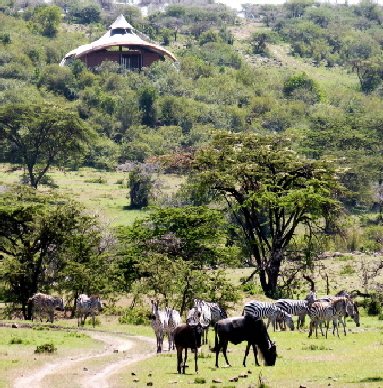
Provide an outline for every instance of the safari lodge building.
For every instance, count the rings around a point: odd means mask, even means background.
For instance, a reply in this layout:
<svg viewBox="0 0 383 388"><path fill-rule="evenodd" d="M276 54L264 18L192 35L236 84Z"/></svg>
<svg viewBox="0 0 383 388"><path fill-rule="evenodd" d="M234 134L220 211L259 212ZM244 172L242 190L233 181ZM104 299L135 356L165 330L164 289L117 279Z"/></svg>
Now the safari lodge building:
<svg viewBox="0 0 383 388"><path fill-rule="evenodd" d="M127 22L123 15L119 15L116 20L110 27L108 32L95 42L80 46L66 54L59 65L64 66L69 66L74 60L79 59L89 68L93 68L98 66L104 61L108 61L117 62L122 68L130 70L139 70L143 67L148 67L155 61L165 61L165 56L173 61L177 61L172 53L160 46L143 40L139 35L134 32L134 28Z"/></svg>

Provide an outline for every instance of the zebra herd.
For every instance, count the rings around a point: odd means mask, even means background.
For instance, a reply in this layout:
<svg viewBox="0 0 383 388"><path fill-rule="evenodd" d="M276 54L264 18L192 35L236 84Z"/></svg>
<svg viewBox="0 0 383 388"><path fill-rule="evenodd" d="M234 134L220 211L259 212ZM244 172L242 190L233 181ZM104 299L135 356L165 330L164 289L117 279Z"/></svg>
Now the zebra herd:
<svg viewBox="0 0 383 388"><path fill-rule="evenodd" d="M333 297L327 296L317 299L315 292L311 291L304 300L284 299L280 299L274 302L266 302L252 301L245 304L243 311L243 315L250 315L260 319L268 318L268 326L272 323L275 332L278 326L283 329L285 324L292 330L294 330L293 316L297 316L297 328L302 328L304 323L305 316L308 315L310 319L309 337L311 337L314 327L316 330L316 335L318 338L318 326L323 334L322 323L326 323L326 339L331 320L333 323L333 333L335 336L335 330L339 338L338 321L343 324L344 332L346 336L345 322L344 318L350 316L355 322L357 327L360 327L359 312L356 304L348 293L344 291L340 292Z"/></svg>
<svg viewBox="0 0 383 388"><path fill-rule="evenodd" d="M48 314L48 321L52 323L54 322L54 313L55 309L62 311L64 311L64 302L63 298L59 298L43 293L36 293L28 300L28 304L31 304L32 308L31 319L33 322L35 313L37 313L42 322L44 314ZM88 316L92 316L92 324L95 328L95 317L98 312L102 311L102 303L100 297L97 295L91 295L90 297L86 294L80 294L76 301L76 307L78 318L78 326L83 326L85 321Z"/></svg>
<svg viewBox="0 0 383 388"><path fill-rule="evenodd" d="M174 331L181 323L181 317L179 312L173 308L166 307L165 310L159 310L159 302L152 300L151 302L152 306L151 325L155 333L157 341L157 352L160 354L163 348L163 341L166 334L168 337L168 346L169 350L174 349ZM194 305L189 311L187 315L186 322L192 325L198 323L202 326L204 334L202 343L207 343L207 339L209 326L213 326L218 320L227 318L226 312L218 303L208 302L196 298L194 301Z"/></svg>
<svg viewBox="0 0 383 388"><path fill-rule="evenodd" d="M345 320L347 316L351 317L359 328L359 312L356 304L347 292L342 291L332 297L328 295L318 299L315 291L310 291L306 298L301 300L291 299L279 299L274 302L263 302L255 300L246 303L243 309L242 316L250 316L256 319L268 319L267 329L271 323L274 330L285 330L286 326L293 331L295 327L293 318L297 316L296 329L302 329L307 314L310 319L309 338L315 329L318 338L318 327L323 335L322 325L324 322L326 329L326 339L331 320L333 324L333 334L339 336L339 322L343 325L344 332L346 336ZM176 327L181 324L180 314L174 309L167 308L163 311L159 310L158 301L152 301L152 327L155 332L157 340L157 352L160 353L163 348L163 341L166 334L169 340L169 350L174 349L174 342L173 333ZM226 311L216 303L209 302L196 298L193 306L186 315L186 323L198 322L204 330L202 338L202 344L207 344L208 328L221 320L227 318Z"/></svg>

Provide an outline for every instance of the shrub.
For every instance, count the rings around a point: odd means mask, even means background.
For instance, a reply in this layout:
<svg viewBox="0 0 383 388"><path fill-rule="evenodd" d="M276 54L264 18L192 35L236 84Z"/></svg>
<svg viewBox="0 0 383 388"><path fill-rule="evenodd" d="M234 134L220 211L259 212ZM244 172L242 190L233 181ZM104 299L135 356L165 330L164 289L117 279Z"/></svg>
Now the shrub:
<svg viewBox="0 0 383 388"><path fill-rule="evenodd" d="M107 180L103 178L99 177L99 178L88 179L83 182L88 183L93 183L106 184L107 182Z"/></svg>
<svg viewBox="0 0 383 388"><path fill-rule="evenodd" d="M34 353L38 354L45 353L51 354L57 351L57 348L53 345L55 344L51 343L49 344L45 344L37 346L37 347L34 351Z"/></svg>
<svg viewBox="0 0 383 388"><path fill-rule="evenodd" d="M122 316L119 317L118 322L122 324L139 325L149 325L150 322L148 310L145 308L128 308L123 312Z"/></svg>
<svg viewBox="0 0 383 388"><path fill-rule="evenodd" d="M202 377L197 377L194 379L194 383L197 384L204 384L206 383L206 379Z"/></svg>
<svg viewBox="0 0 383 388"><path fill-rule="evenodd" d="M23 344L23 339L19 338L15 337L17 338L12 338L9 342L9 344Z"/></svg>

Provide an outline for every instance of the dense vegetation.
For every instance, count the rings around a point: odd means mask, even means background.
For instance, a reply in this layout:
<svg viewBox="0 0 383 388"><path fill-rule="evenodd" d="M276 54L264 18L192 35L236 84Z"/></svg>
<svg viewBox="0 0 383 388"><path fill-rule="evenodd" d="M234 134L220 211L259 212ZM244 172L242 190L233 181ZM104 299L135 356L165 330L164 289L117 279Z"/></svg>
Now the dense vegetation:
<svg viewBox="0 0 383 388"><path fill-rule="evenodd" d="M128 6L102 11L97 4L76 2L65 5L65 15L61 16L60 1L53 6L35 5L18 12L11 2L1 5L1 92L0 160L22 171L21 179L36 190L17 187L4 188L0 205L0 249L5 277L2 299L24 304L33 292L55 289L73 296L83 292L117 293L127 291L158 294L184 308L196 292L209 299L237 300L239 293L224 277L223 267L247 263L254 266L267 296L289 295L292 285L313 270L313 259L325 249L382 251L383 165L383 122L381 89L383 78L381 70L383 8L368 1L355 6L321 5L308 1L291 1L282 6L245 6L246 15L260 22L249 25L224 6L194 7L170 6L163 12L143 17L137 8ZM118 164L130 165L132 171L128 186L131 209L157 205L150 215L129 227L112 230L99 224L96 216L90 216L77 204L59 195L59 189L49 176L49 169L76 170L84 166L110 172ZM86 69L81 61L75 61L71 67L58 67L65 53L102 35L109 24L121 11L139 31L167 46L179 59L179 67L168 61L155 63L139 72L125 71L106 61L96 69ZM272 46L276 44L291 45L291 54L324 69L321 77L286 66L271 66ZM161 189L152 172L157 170L185 175L187 182L173 197L156 201L155 191ZM237 29L251 27L249 40L238 40L231 31L233 26ZM285 261L294 262L295 268L283 283L279 280ZM350 218L363 228L356 239ZM257 60L270 66L253 66Z"/></svg>

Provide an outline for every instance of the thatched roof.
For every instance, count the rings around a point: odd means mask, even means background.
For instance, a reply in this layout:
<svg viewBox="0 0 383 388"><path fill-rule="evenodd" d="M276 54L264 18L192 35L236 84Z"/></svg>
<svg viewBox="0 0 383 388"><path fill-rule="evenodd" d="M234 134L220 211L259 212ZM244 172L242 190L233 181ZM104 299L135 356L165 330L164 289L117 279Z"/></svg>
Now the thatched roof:
<svg viewBox="0 0 383 388"><path fill-rule="evenodd" d="M141 39L141 37L134 32L134 28L128 23L123 15L119 15L114 23L110 27L109 31L106 33L99 39L94 42L88 44L82 45L66 54L60 64L63 67L69 58L76 59L82 57L91 52L104 49L113 46L141 46L148 50L156 53L162 56L166 56L175 62L176 60L175 56L167 50L159 45L154 44Z"/></svg>

